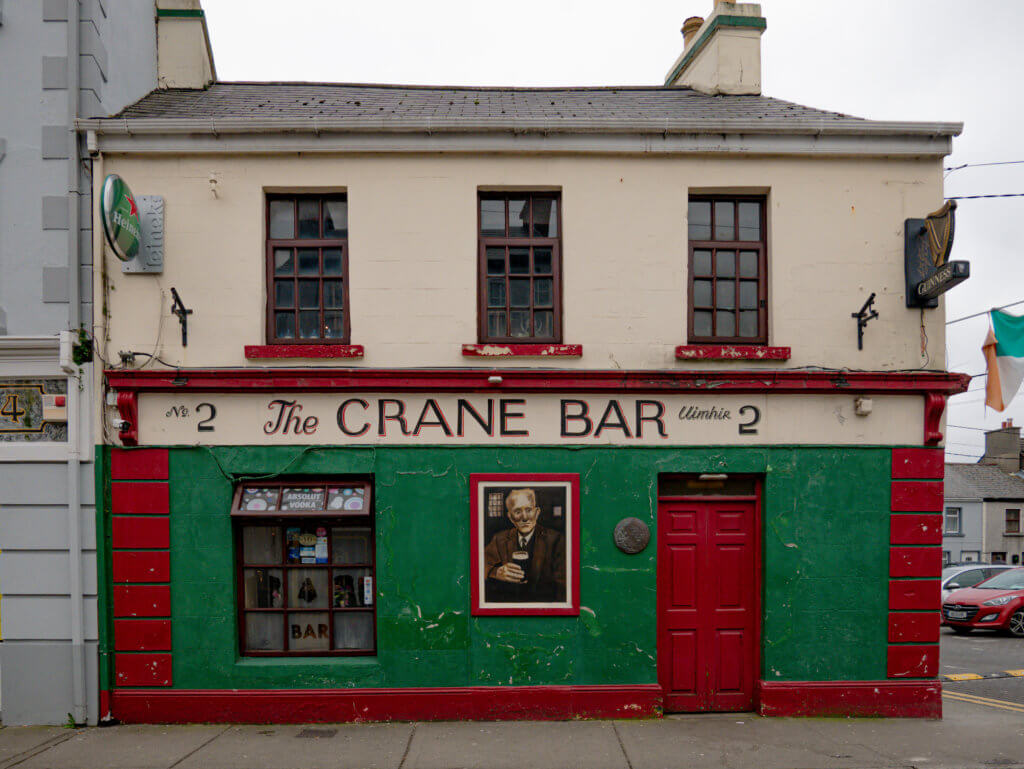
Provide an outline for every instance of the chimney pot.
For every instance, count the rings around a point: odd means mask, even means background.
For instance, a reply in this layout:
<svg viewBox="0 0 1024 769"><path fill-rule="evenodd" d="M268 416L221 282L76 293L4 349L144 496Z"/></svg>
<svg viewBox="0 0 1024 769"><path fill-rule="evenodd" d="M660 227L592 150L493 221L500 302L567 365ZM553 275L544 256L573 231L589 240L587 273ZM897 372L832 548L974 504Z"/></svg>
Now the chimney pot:
<svg viewBox="0 0 1024 769"><path fill-rule="evenodd" d="M704 20L701 16L690 17L685 20L681 29L684 41L684 48L688 48L693 41L698 31L703 24Z"/></svg>

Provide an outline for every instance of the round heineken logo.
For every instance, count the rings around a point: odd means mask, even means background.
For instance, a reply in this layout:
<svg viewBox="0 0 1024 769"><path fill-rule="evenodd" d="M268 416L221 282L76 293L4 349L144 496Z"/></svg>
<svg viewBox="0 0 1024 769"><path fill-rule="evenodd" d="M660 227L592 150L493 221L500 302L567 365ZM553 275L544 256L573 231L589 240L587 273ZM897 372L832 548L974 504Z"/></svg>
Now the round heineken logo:
<svg viewBox="0 0 1024 769"><path fill-rule="evenodd" d="M141 235L139 216L134 196L124 180L114 173L106 177L101 191L100 206L105 237L115 253L122 261L131 261L139 251Z"/></svg>

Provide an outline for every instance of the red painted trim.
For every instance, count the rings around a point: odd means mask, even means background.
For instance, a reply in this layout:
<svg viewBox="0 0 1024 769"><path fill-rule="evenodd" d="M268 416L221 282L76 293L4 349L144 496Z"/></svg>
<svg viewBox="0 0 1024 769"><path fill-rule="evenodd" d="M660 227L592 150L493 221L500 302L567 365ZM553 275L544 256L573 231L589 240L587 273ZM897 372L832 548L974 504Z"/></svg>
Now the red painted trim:
<svg viewBox="0 0 1024 769"><path fill-rule="evenodd" d="M938 682L850 681L818 682L799 681L793 682L761 681L760 714L766 716L862 716L942 718L941 686Z"/></svg>
<svg viewBox="0 0 1024 769"><path fill-rule="evenodd" d="M940 615L938 611L922 612L889 613L888 638L889 643L935 643L939 642L940 620Z"/></svg>
<svg viewBox="0 0 1024 769"><path fill-rule="evenodd" d="M113 603L114 617L170 617L170 587L166 585L115 585L113 589L114 599Z"/></svg>
<svg viewBox="0 0 1024 769"><path fill-rule="evenodd" d="M555 371L531 369L460 369L456 370L340 368L308 369L249 369L106 370L107 382L114 390L226 392L244 390L329 392L340 391L495 391L488 377L502 376L501 391L518 392L558 391L563 392L737 392L918 394L932 392L951 394L965 391L970 378L962 374L826 371L606 371L599 370Z"/></svg>
<svg viewBox="0 0 1024 769"><path fill-rule="evenodd" d="M913 577L936 578L941 575L942 565L942 552L941 547L891 547L890 552L890 577Z"/></svg>
<svg viewBox="0 0 1024 769"><path fill-rule="evenodd" d="M577 718L645 718L661 716L661 688L656 685L610 685L603 686L468 687L460 688L283 690L117 690L112 693L114 716L125 723L325 723L392 721L479 720L565 720Z"/></svg>
<svg viewBox="0 0 1024 769"><path fill-rule="evenodd" d="M476 616L496 615L501 616L543 615L552 616L578 616L580 612L580 491L578 474L521 473L470 474L470 513L471 535L470 544L471 566L470 578L471 600L471 615ZM572 585L566 597L567 608L493 608L480 606L483 598L480 592L479 577L482 564L483 549L477 545L481 530L481 519L483 512L479 508L479 487L481 483L494 483L526 485L534 481L566 482L570 484L573 513L566 523L566 540L572 544L573 553L567 565L567 574L571 577Z"/></svg>
<svg viewBox="0 0 1024 769"><path fill-rule="evenodd" d="M169 517L113 517L112 522L112 548L169 548Z"/></svg>
<svg viewBox="0 0 1024 769"><path fill-rule="evenodd" d="M112 556L112 574L114 583L143 583L170 582L170 553L165 551L115 551Z"/></svg>
<svg viewBox="0 0 1024 769"><path fill-rule="evenodd" d="M582 345L576 344L514 344L493 343L489 344L462 344L462 353L463 357L479 357L486 358L509 357L582 357L583 351Z"/></svg>
<svg viewBox="0 0 1024 769"><path fill-rule="evenodd" d="M682 345L676 347L675 356L678 360L716 360L720 361L731 360L762 360L785 361L791 359L791 348L778 346L740 345Z"/></svg>
<svg viewBox="0 0 1024 769"><path fill-rule="evenodd" d="M129 391L123 391L117 393L116 404L120 417L127 425L119 430L118 437L125 446L136 446L138 441L138 412L137 393Z"/></svg>
<svg viewBox="0 0 1024 769"><path fill-rule="evenodd" d="M128 482L116 482L111 484L111 509L113 514L158 515L169 515L169 484L165 482L150 483Z"/></svg>
<svg viewBox="0 0 1024 769"><path fill-rule="evenodd" d="M114 621L115 651L171 651L171 620L120 619Z"/></svg>
<svg viewBox="0 0 1024 769"><path fill-rule="evenodd" d="M940 580L936 579L928 580L892 580L889 584L889 610L929 610L938 613L941 603Z"/></svg>
<svg viewBox="0 0 1024 769"><path fill-rule="evenodd" d="M117 686L172 686L172 654L153 654L115 654L115 680Z"/></svg>
<svg viewBox="0 0 1024 769"><path fill-rule="evenodd" d="M932 678L938 674L940 645L909 645L889 646L887 656L887 674L889 678Z"/></svg>
<svg viewBox="0 0 1024 769"><path fill-rule="evenodd" d="M944 484L940 481L893 481L891 485L891 511L896 512L943 512L943 496Z"/></svg>
<svg viewBox="0 0 1024 769"><path fill-rule="evenodd" d="M940 449L914 448L904 448L902 449L894 449L892 453L892 478L897 479L933 479L940 480L944 478L944 451Z"/></svg>
<svg viewBox="0 0 1024 769"><path fill-rule="evenodd" d="M165 449L145 449L129 450L114 448L111 452L111 480L165 480L169 478L169 452Z"/></svg>
<svg viewBox="0 0 1024 769"><path fill-rule="evenodd" d="M890 543L894 545L941 545L943 537L943 516L936 514L894 514L890 516L891 526Z"/></svg>
<svg viewBox="0 0 1024 769"><path fill-rule="evenodd" d="M939 429L946 404L946 396L954 393L929 392L925 396L924 425L924 445L937 445L943 440L943 434Z"/></svg>
<svg viewBox="0 0 1024 769"><path fill-rule="evenodd" d="M99 690L99 721L102 722L110 717L110 692L106 690Z"/></svg>
<svg viewBox="0 0 1024 769"><path fill-rule="evenodd" d="M246 359L278 359L283 358L306 359L356 359L364 357L364 346L360 345L332 344L318 345L246 345L244 349Z"/></svg>

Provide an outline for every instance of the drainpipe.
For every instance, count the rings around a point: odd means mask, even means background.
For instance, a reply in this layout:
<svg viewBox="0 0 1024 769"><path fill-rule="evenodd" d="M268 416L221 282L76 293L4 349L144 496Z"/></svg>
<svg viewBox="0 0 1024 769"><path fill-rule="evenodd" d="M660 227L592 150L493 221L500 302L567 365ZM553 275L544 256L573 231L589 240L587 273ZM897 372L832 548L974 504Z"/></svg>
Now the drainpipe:
<svg viewBox="0 0 1024 769"><path fill-rule="evenodd" d="M69 415L67 443L68 447L67 474L68 496L68 540L72 686L72 718L77 725L87 721L84 634L84 611L80 481L81 459L80 453L82 400L79 396L79 380L68 378L68 407ZM80 89L80 0L73 0L69 4L67 28L68 96L67 122L69 151L68 172L69 223L68 234L68 324L73 335L81 325L80 288L80 156L75 121L78 117Z"/></svg>

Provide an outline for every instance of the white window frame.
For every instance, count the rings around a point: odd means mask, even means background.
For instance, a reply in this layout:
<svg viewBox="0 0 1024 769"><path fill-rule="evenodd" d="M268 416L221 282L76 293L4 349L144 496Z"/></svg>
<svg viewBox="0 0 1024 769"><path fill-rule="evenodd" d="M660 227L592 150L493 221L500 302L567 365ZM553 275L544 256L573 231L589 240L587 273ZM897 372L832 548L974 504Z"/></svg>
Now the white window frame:
<svg viewBox="0 0 1024 769"><path fill-rule="evenodd" d="M960 535L963 533L962 528L962 507L948 506L945 509L943 535ZM956 524L955 529L950 527L950 520L951 512L955 517Z"/></svg>

